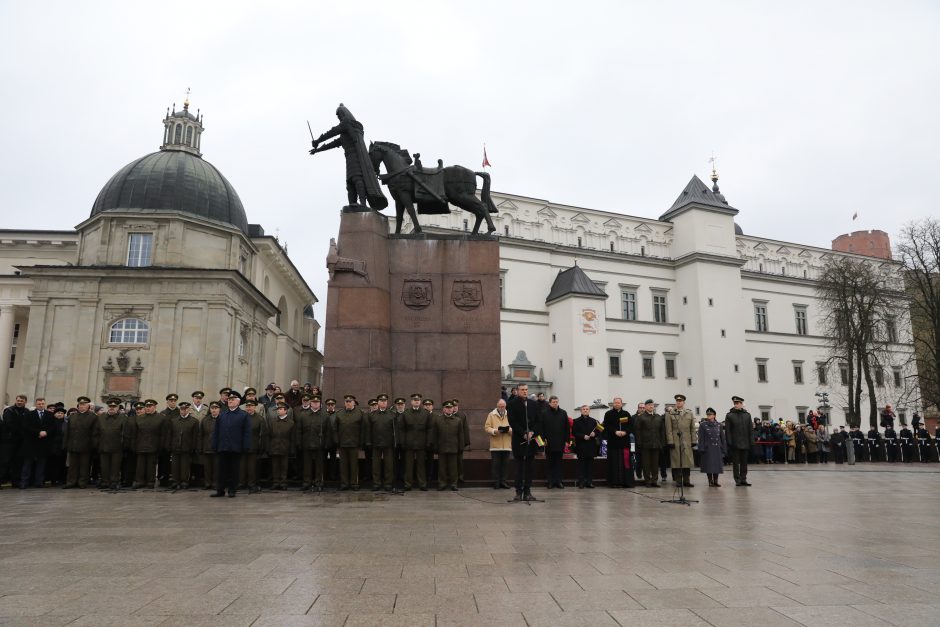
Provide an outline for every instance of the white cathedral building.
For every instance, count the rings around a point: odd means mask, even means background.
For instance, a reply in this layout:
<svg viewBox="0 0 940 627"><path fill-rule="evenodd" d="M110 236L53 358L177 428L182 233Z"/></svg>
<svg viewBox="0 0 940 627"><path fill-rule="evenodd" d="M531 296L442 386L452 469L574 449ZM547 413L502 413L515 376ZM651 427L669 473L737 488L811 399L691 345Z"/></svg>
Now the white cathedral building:
<svg viewBox="0 0 940 627"><path fill-rule="evenodd" d="M695 175L672 205L658 220L570 206L514 195L494 192L500 241L501 295L501 347L505 386L527 380L531 392L555 393L569 411L577 405L622 396L629 411L651 396L662 407L682 392L698 417L712 406L722 415L731 405L731 395L741 395L754 417L796 419L820 404L816 393L829 393L831 424L844 424L847 403L846 368L839 363L825 364L828 350L820 329L820 304L815 295L816 277L828 258L846 253L744 234L733 220L738 211L721 195L714 172L712 189ZM896 320L888 321L900 342L892 346L895 367L876 373L878 407L892 402L903 420L918 408L908 405L915 369L906 303L901 302ZM421 216L428 230L468 230L468 215L460 211L448 214ZM857 256L882 269L893 261Z"/></svg>

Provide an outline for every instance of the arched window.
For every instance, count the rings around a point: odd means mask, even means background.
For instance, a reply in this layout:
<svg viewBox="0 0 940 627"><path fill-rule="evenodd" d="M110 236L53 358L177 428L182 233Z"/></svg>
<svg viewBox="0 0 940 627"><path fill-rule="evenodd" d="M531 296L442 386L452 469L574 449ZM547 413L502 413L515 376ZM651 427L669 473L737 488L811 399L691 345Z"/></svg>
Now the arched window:
<svg viewBox="0 0 940 627"><path fill-rule="evenodd" d="M186 135L186 144L192 146L193 128L192 126L187 126Z"/></svg>
<svg viewBox="0 0 940 627"><path fill-rule="evenodd" d="M141 319L135 318L127 318L116 321L110 326L110 333L109 342L117 344L147 344L149 340L149 326L147 322Z"/></svg>
<svg viewBox="0 0 940 627"><path fill-rule="evenodd" d="M175 130L174 143L179 144L182 140L182 125L177 123Z"/></svg>

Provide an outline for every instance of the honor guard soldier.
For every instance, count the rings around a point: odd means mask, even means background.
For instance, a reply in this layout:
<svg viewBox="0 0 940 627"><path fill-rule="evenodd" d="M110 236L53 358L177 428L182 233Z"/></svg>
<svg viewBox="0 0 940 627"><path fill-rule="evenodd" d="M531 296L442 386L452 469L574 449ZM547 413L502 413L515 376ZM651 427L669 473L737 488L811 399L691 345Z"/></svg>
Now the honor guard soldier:
<svg viewBox="0 0 940 627"><path fill-rule="evenodd" d="M302 453L303 459L302 490L309 491L313 485L317 492L321 492L324 486L324 470L326 459L325 455L329 445L330 435L329 420L326 412L321 406L321 398L318 393L311 396L309 407L300 409L297 413L298 439Z"/></svg>
<svg viewBox="0 0 940 627"><path fill-rule="evenodd" d="M637 442L637 446L641 451L641 456L644 479L646 487L659 487L657 480L660 464L659 456L666 443L665 422L663 416L655 414L655 402L649 398L644 405L644 411L635 417L635 435Z"/></svg>
<svg viewBox="0 0 940 627"><path fill-rule="evenodd" d="M170 434L170 441L172 490L188 489L191 476L191 469L192 457L198 446L200 424L191 413L191 403L184 401L179 403L178 412L176 416L170 418L169 430Z"/></svg>
<svg viewBox="0 0 940 627"><path fill-rule="evenodd" d="M464 445L462 420L453 414L453 403L448 400L443 403L442 412L434 423L432 435L432 441L439 457L439 464L438 491L449 489L453 491L457 491L458 472L457 467L457 455Z"/></svg>
<svg viewBox="0 0 940 627"><path fill-rule="evenodd" d="M913 449L914 433L906 424L900 429L899 436L901 455L901 462L909 463L913 461L914 453Z"/></svg>
<svg viewBox="0 0 940 627"><path fill-rule="evenodd" d="M373 491L386 490L392 490L394 483L394 459L399 427L395 412L388 408L388 394L380 394L377 398L377 409L368 416L368 434L366 445L372 449L372 460L371 467L372 473Z"/></svg>
<svg viewBox="0 0 940 627"><path fill-rule="evenodd" d="M286 403L279 403L276 407L277 418L270 425L270 432L267 439L267 451L271 459L272 469L272 489L277 490L287 490L287 482L288 460L293 453L295 448L295 427L293 419L288 415L290 409Z"/></svg>
<svg viewBox="0 0 940 627"><path fill-rule="evenodd" d="M858 426L852 426L849 435L853 442L853 447L856 455L857 461L868 461L868 446L864 434Z"/></svg>
<svg viewBox="0 0 940 627"><path fill-rule="evenodd" d="M144 402L144 412L136 415L132 424L132 428L137 465L133 489L150 485L157 487L158 483L156 477L158 456L161 450L166 448L168 435L168 424L164 415L156 412L157 400L147 398Z"/></svg>
<svg viewBox="0 0 940 627"><path fill-rule="evenodd" d="M91 455L96 437L97 425L97 416L91 409L91 399L86 396L79 396L77 400L77 411L69 418L65 435L65 444L68 455L68 469L67 480L63 488L86 488L88 483L91 463Z"/></svg>
<svg viewBox="0 0 940 627"><path fill-rule="evenodd" d="M214 451L211 446L211 438L223 406L218 401L214 401L208 404L209 412L200 424L200 431L199 448L204 470L204 489L217 489L216 476L216 463Z"/></svg>
<svg viewBox="0 0 940 627"><path fill-rule="evenodd" d="M867 435L869 450L869 460L873 462L878 461L884 461L882 437L877 428L873 426L869 430Z"/></svg>
<svg viewBox="0 0 940 627"><path fill-rule="evenodd" d="M929 432L922 424L919 424L914 432L916 438L918 449L918 457L921 462L926 463L931 460L931 444Z"/></svg>
<svg viewBox="0 0 940 627"><path fill-rule="evenodd" d="M97 417L96 440L95 448L99 451L100 471L99 489L107 489L116 490L120 489L122 464L128 418L121 410L121 401L116 398L112 398L107 401L107 412Z"/></svg>
<svg viewBox="0 0 940 627"><path fill-rule="evenodd" d="M898 435L893 426L893 425L886 427L884 433L884 442L887 462L897 462L899 458L899 452L897 442Z"/></svg>
<svg viewBox="0 0 940 627"><path fill-rule="evenodd" d="M258 472L259 458L265 454L267 445L268 431L268 424L266 416L262 413L264 409L256 399L250 399L244 402L242 406L248 415L251 422L251 440L249 448L244 451L240 467L239 483L241 487L246 487L249 493L261 492L258 483Z"/></svg>
<svg viewBox="0 0 940 627"><path fill-rule="evenodd" d="M405 410L403 416L404 448L405 461L404 466L404 490L408 492L415 481L421 491L427 491L427 479L426 456L431 417L431 413L422 407L422 395L416 393L411 395L411 407Z"/></svg>
<svg viewBox="0 0 940 627"><path fill-rule="evenodd" d="M451 399L453 406L453 414L462 421L463 429L463 439L464 445L458 453L458 484L464 484L464 452L470 450L470 435L469 420L466 414L460 411L458 398Z"/></svg>
<svg viewBox="0 0 940 627"><path fill-rule="evenodd" d="M359 491L359 450L365 442L368 425L366 419L361 410L356 407L356 397L347 393L344 397L344 408L334 415L333 430L339 449L340 475L340 491L350 490Z"/></svg>
<svg viewBox="0 0 940 627"><path fill-rule="evenodd" d="M739 396L732 396L733 407L726 415L724 424L727 447L732 460L734 480L737 486L752 486L747 480L747 468L749 452L753 442L753 421L751 415L744 407L744 399Z"/></svg>
<svg viewBox="0 0 940 627"><path fill-rule="evenodd" d="M694 423L694 417L692 411L685 407L686 397L680 393L674 396L675 406L668 411L665 418L667 447L670 452L670 465L672 469L673 479L677 485L682 484L686 487L695 487L690 482L690 476L693 459L693 448L698 442L698 435Z"/></svg>

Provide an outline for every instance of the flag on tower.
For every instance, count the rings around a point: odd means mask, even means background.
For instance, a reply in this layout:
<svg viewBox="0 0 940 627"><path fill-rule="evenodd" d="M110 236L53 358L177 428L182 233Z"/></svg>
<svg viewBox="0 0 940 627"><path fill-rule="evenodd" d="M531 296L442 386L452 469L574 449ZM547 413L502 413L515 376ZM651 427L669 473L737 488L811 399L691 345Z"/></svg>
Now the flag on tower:
<svg viewBox="0 0 940 627"><path fill-rule="evenodd" d="M853 214L852 219L853 221L857 219L858 215L858 213L857 211Z"/></svg>
<svg viewBox="0 0 940 627"><path fill-rule="evenodd" d="M484 142L483 152L484 152L482 164L482 167L488 167L486 166L492 167L489 161L488 160L485 144Z"/></svg>

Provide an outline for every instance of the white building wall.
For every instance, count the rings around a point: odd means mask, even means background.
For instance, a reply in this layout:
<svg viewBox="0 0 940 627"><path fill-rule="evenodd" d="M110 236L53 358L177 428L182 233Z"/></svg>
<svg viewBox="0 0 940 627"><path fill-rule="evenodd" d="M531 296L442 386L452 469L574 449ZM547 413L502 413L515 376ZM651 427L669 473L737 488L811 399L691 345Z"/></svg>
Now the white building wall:
<svg viewBox="0 0 940 627"><path fill-rule="evenodd" d="M493 194L500 213L494 218L501 240L500 253L504 284L502 323L502 360L505 368L522 349L567 408L600 397L606 401L621 395L629 409L650 396L662 405L681 392L699 415L710 405L721 413L731 407L730 396L740 394L755 417L764 409L773 417L796 418L798 408L817 406L816 391L829 391L833 424L844 424L845 387L840 384L838 366L829 367L826 385L817 381L816 364L826 358L826 339L820 336L820 308L815 297L815 277L834 251L735 233L732 215L697 208L678 214L671 222L556 204L515 195ZM588 341L574 334L579 308L573 298L568 305L547 306L545 301L557 273L576 264L607 293L603 331ZM473 223L466 213L457 211L448 215L421 216L423 227L464 231ZM894 388L892 373L887 370L877 403L892 402L909 416L916 408L905 405L905 390ZM895 356L906 377L914 372L910 342L895 345ZM621 296L624 290L636 291L637 321L624 321ZM667 322L658 324L653 317L653 293L667 295ZM766 333L755 330L754 301L765 301L769 325ZM794 306L805 306L808 320L807 335L797 335ZM620 354L622 375L610 376L607 356ZM654 377L643 377L642 355L653 354ZM676 378L665 378L665 357L676 358ZM898 315L902 343L910 334L907 315ZM767 382L758 382L757 360L767 360ZM793 363L803 362L803 383L795 382ZM890 263L870 258L874 270ZM594 367L586 366L588 352L594 353Z"/></svg>

